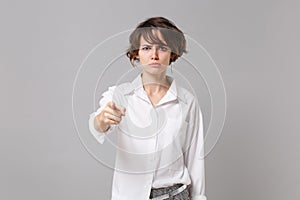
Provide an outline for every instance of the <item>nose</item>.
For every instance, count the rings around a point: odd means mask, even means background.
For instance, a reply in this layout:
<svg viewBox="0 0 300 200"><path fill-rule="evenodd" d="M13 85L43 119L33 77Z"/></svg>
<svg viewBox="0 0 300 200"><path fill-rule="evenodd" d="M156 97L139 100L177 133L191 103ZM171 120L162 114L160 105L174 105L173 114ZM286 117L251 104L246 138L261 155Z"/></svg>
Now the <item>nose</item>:
<svg viewBox="0 0 300 200"><path fill-rule="evenodd" d="M159 59L158 54L158 50L155 46L154 48L152 48L151 60L158 60Z"/></svg>

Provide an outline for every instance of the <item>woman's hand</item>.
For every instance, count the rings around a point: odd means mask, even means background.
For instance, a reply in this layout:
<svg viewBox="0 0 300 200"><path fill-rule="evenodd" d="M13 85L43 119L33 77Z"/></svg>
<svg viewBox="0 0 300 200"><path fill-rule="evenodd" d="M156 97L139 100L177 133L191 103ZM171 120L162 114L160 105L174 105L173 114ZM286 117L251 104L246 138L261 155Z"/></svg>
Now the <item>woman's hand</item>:
<svg viewBox="0 0 300 200"><path fill-rule="evenodd" d="M122 119L122 116L125 116L125 113L126 109L122 107L118 106L113 102L108 102L105 107L101 112L101 113L96 116L95 119L94 123L95 129L101 132L103 132L107 131L112 124L119 124Z"/></svg>

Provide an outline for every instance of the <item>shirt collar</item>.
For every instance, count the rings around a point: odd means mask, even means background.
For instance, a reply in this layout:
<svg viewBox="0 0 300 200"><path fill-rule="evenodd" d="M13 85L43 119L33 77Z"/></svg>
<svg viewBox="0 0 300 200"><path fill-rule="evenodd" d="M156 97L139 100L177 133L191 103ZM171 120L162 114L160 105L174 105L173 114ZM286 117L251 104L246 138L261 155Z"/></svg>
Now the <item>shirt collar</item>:
<svg viewBox="0 0 300 200"><path fill-rule="evenodd" d="M185 96L179 89L176 84L176 82L173 77L167 75L166 77L171 84L165 96L161 100L159 104L161 104L178 99L184 102L185 103L187 103L186 97ZM126 89L126 91L124 91L124 94L127 95L133 92L137 94L140 97L146 100L147 99L146 93L144 90L142 82L142 76L141 78L142 73L140 73L131 83Z"/></svg>

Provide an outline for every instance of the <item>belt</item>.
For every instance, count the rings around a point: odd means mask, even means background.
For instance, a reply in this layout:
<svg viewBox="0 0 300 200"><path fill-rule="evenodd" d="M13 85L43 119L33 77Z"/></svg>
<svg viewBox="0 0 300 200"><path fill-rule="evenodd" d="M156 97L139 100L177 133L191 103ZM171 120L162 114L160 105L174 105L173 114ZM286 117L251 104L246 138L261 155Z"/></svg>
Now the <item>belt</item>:
<svg viewBox="0 0 300 200"><path fill-rule="evenodd" d="M180 193L186 189L187 187L187 185L182 185L182 186L175 190L169 193L153 198L149 199L150 200L164 200L176 195Z"/></svg>

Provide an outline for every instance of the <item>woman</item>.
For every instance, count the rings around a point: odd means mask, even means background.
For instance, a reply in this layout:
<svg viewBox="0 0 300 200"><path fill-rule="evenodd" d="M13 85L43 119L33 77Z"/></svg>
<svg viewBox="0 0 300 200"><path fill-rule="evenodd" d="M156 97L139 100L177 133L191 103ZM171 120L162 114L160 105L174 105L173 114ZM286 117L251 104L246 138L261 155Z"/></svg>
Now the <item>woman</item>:
<svg viewBox="0 0 300 200"><path fill-rule="evenodd" d="M116 169L114 173L112 192L112 199L114 200L181 199L205 200L204 187L203 128L202 114L196 98L188 91L178 86L173 78L166 75L167 68L186 52L186 41L183 33L168 19L161 17L154 17L140 23L131 34L129 39L130 45L127 54L133 67L139 64L142 68L142 72L133 82L111 87L102 96L99 109L90 115L89 126L91 133L102 144L108 134L118 134L118 145L116 161ZM119 102L118 99L124 99L126 103Z"/></svg>

